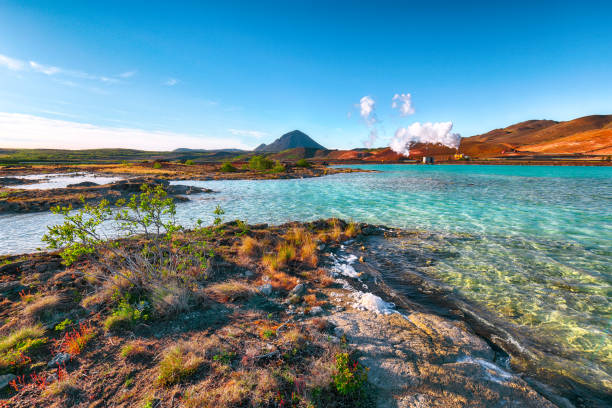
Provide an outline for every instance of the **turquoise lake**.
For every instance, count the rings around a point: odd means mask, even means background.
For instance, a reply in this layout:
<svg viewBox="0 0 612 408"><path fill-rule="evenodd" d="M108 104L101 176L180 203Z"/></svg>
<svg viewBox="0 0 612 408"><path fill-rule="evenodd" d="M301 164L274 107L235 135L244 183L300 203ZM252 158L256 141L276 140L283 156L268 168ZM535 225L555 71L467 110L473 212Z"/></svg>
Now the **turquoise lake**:
<svg viewBox="0 0 612 408"><path fill-rule="evenodd" d="M178 206L178 220L187 225L199 218L211 222L213 210L218 203L226 211L225 220L238 218L254 223L278 223L294 220L302 221L333 217L436 233L442 236L465 236L471 239L438 241L457 256L442 261L423 272L451 287L464 298L503 318L510 325L541 340L556 358L548 363L555 369L564 370L576 381L606 392L612 389L612 167L511 166L457 165L370 165L361 167L380 172L342 174L310 179L250 181L182 181L177 184L190 184L214 189L215 194L193 196L191 201ZM30 252L41 246L40 239L47 225L60 222L60 218L49 213L0 216L0 254Z"/></svg>

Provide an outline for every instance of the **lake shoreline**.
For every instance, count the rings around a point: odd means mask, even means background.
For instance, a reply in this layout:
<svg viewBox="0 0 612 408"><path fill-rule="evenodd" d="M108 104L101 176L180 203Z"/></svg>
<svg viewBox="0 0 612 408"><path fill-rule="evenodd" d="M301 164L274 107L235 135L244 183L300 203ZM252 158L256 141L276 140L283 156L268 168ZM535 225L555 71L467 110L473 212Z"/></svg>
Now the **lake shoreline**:
<svg viewBox="0 0 612 408"><path fill-rule="evenodd" d="M274 287L268 296L269 302L282 304L286 295L285 312L274 318L280 321L288 321L301 327L309 327L322 320L330 327L332 342L342 341L359 356L359 361L369 368L370 383L376 388L377 406L412 406L418 399L445 402L448 407L463 406L461 394L468 388L471 406L485 407L492 403L523 401L526 406L543 407L554 407L547 399L556 400L557 406L565 400L549 392L545 399L518 375L499 365L496 352L467 325L456 318L435 314L425 305L393 306L370 292L377 289L370 279L365 279L350 274L351 262L338 261L348 246L367 245L367 237L382 236L395 230L386 227L360 224L356 235L341 235L338 241L332 240L319 244L319 263L326 272L301 277L295 280L304 290L292 283L286 289ZM20 313L18 291L26 292L28 287L43 296L49 285L33 283L31 274L36 273L51 283L62 277L64 290L72 290L70 274L74 277L74 268L63 268L57 252L0 257L3 294L15 302L11 314ZM314 233L330 228L330 221L321 220L310 223L292 223L275 226L249 226L249 235L277 237L294 228L303 228ZM76 375L85 367L95 367L97 353L86 352L66 366ZM257 285L265 268L256 260L247 261L248 271L255 271L254 275L248 273L244 284ZM100 343L101 350L114 349L125 342L120 335L114 334ZM163 345L170 334L164 327L175 319L177 324L181 318L177 316L166 323L159 321L161 336L157 342ZM32 403L49 400L30 392L22 396ZM231 232L236 231L236 223L228 223L222 228ZM367 340L370 331L377 338L375 346ZM146 329L134 329L137 338L146 334ZM347 232L349 224L340 220L336 222ZM163 393L156 393L161 401L170 397ZM11 277L21 277L20 281L5 281ZM11 398L17 401L22 394L17 392ZM238 258L226 258L226 262L237 262ZM440 388L440 379L444 379L444 387ZM293 266L287 272L292 277ZM8 330L6 326L0 329L4 333ZM398 343L398 335L404 340ZM226 268L241 267L227 265Z"/></svg>

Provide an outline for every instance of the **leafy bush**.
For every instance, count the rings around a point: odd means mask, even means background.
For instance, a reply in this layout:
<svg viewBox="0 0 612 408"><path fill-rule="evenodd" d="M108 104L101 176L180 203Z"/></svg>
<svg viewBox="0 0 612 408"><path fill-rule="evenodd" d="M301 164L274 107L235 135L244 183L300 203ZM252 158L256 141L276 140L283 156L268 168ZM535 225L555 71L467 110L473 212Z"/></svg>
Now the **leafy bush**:
<svg viewBox="0 0 612 408"><path fill-rule="evenodd" d="M153 165L153 168L156 169L161 169L162 167L161 163L157 162L156 161Z"/></svg>
<svg viewBox="0 0 612 408"><path fill-rule="evenodd" d="M311 163L304 159L301 159L296 162L296 166L304 168L308 168L311 167Z"/></svg>
<svg viewBox="0 0 612 408"><path fill-rule="evenodd" d="M185 161L185 165L186 165L190 166L195 164L195 162L193 160L189 159Z"/></svg>
<svg viewBox="0 0 612 408"><path fill-rule="evenodd" d="M151 186L143 185L141 194L135 194L128 200L117 200L117 210L113 210L106 199L96 206L85 204L83 208L73 213L70 207L55 207L52 212L64 215L64 223L50 227L42 240L51 248L61 249L61 255L66 265L70 265L80 259L87 259L94 267L88 269L88 273L95 273L98 280L109 282L117 287L119 282L128 282L136 290L149 292L152 300L161 303L168 292L165 288L180 285L190 287L190 281L206 274L210 259L214 254L208 242L218 232L218 228L197 228L192 239L176 236L183 228L175 222L176 207L161 185ZM139 241L110 240L103 230L106 223L114 223L119 233L126 237L140 237ZM187 269L192 273L186 274Z"/></svg>
<svg viewBox="0 0 612 408"><path fill-rule="evenodd" d="M249 161L249 167L254 170L268 170L273 169L274 165L275 167L275 162L271 160L264 157L265 156L254 155Z"/></svg>
<svg viewBox="0 0 612 408"><path fill-rule="evenodd" d="M350 357L348 353L340 353L336 355L336 372L333 376L333 382L337 392L344 396L355 396L361 393L367 381L367 373L368 369Z"/></svg>
<svg viewBox="0 0 612 408"><path fill-rule="evenodd" d="M237 171L236 167L234 167L231 163L227 162L224 162L220 169L221 172L233 172Z"/></svg>

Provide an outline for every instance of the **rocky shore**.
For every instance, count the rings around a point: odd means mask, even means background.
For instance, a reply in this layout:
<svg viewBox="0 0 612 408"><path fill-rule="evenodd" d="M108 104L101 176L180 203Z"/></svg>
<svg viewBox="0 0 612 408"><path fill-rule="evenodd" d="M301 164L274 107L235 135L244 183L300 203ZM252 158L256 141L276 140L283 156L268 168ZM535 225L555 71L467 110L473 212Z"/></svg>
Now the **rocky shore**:
<svg viewBox="0 0 612 408"><path fill-rule="evenodd" d="M204 280L197 280L197 300L180 307L181 312L158 311L116 331L108 323L124 306L108 292L110 287L87 273L87 262L65 267L56 253L0 257L1 328L0 357L6 357L6 340L30 327L42 327L35 339L45 338L45 345L27 355L27 364L14 368L0 365L0 396L8 407L47 406L204 407L208 406L319 407L556 407L519 377L499 364L497 352L464 322L428 312L427 307L416 304L397 307L371 292L370 279L350 266L369 262L346 253L346 248L367 245L367 237L384 235L385 228L330 220L309 223L292 223L279 226L247 226L233 222L220 226L221 235L210 242L216 254ZM338 387L338 370L342 370L337 356L346 355L367 371L367 381L356 394L341 394ZM70 338L57 328L68 320L77 334L81 327L89 327L96 346L88 345L65 355L52 346ZM161 383L165 361L176 352L182 368L194 366L168 383ZM20 386L19 374L46 379L43 384L27 379ZM280 260L276 251L289 254ZM63 360L60 370L54 361Z"/></svg>
<svg viewBox="0 0 612 408"><path fill-rule="evenodd" d="M170 180L196 180L200 181L217 180L257 180L280 179L294 179L318 177L335 174L358 172L371 172L371 170L331 167L323 164L313 163L308 167L301 167L285 162L283 171L265 171L249 169L247 163L236 162L233 171L222 171L222 163L211 163L187 165L178 163L156 162L149 163L110 164L104 165L56 165L10 166L0 167L0 177L13 177L19 175L41 175L41 179L46 174L86 172L100 175L130 177L146 176Z"/></svg>
<svg viewBox="0 0 612 408"><path fill-rule="evenodd" d="M149 177L138 177L130 179L117 181L109 184L99 185L93 182L86 182L74 184L67 187L43 190L33 189L24 190L14 189L0 189L0 214L7 213L23 213L47 211L56 206L71 206L75 208L81 207L84 203L91 204L97 203L104 199L108 200L111 204L120 199L127 199L132 195L140 192L143 185L163 185L169 196L180 202L188 200L187 195L202 193L211 193L212 190L190 186L178 185L170 185L167 180Z"/></svg>

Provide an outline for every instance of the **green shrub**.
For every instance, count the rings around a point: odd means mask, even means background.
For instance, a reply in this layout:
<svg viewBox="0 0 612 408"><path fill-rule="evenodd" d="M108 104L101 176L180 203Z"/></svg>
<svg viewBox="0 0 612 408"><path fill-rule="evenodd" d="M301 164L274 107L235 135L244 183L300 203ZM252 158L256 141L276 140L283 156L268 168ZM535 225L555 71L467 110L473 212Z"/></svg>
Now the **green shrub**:
<svg viewBox="0 0 612 408"><path fill-rule="evenodd" d="M189 159L185 161L185 165L186 165L190 166L195 164L195 162L193 160Z"/></svg>
<svg viewBox="0 0 612 408"><path fill-rule="evenodd" d="M157 162L156 161L153 165L153 168L156 169L161 169L162 167L161 163Z"/></svg>
<svg viewBox="0 0 612 408"><path fill-rule="evenodd" d="M231 164L232 163L227 162L226 162L221 166L220 171L225 172L234 172L238 170Z"/></svg>
<svg viewBox="0 0 612 408"><path fill-rule="evenodd" d="M64 320L55 326L54 330L58 331L62 331L66 330L66 328L73 324L73 321L69 319L66 319Z"/></svg>
<svg viewBox="0 0 612 408"><path fill-rule="evenodd" d="M273 168L272 167L272 172L277 173L284 172L286 169L284 165L279 162L281 161L276 161L276 162Z"/></svg>
<svg viewBox="0 0 612 408"><path fill-rule="evenodd" d="M333 376L333 381L336 391L343 396L356 396L361 393L367 381L367 373L368 369L350 357L348 353L340 353L336 355L336 372Z"/></svg>
<svg viewBox="0 0 612 408"><path fill-rule="evenodd" d="M311 165L308 161L304 159L301 159L296 162L296 166L304 168L308 168L312 166Z"/></svg>
<svg viewBox="0 0 612 408"><path fill-rule="evenodd" d="M147 302L143 301L140 302L135 306L129 303L126 299L122 299L118 306L115 310L112 315L107 318L104 323L105 330L113 332L117 332L130 329L133 326L139 321L144 320L148 320L150 307Z"/></svg>
<svg viewBox="0 0 612 408"><path fill-rule="evenodd" d="M252 157L249 161L249 167L254 170L269 170L273 168L275 164L275 162L262 156L257 155Z"/></svg>

